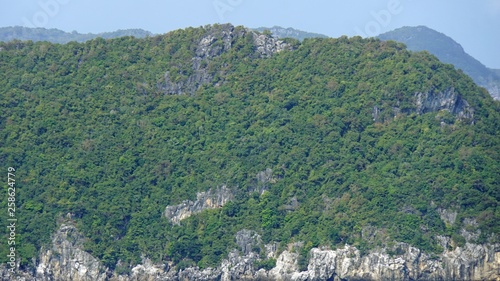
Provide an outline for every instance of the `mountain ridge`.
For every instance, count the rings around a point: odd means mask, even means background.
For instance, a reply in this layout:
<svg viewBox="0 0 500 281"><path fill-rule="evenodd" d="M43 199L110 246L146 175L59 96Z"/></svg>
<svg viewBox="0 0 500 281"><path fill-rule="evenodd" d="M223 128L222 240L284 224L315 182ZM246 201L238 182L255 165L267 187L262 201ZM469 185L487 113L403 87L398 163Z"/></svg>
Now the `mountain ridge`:
<svg viewBox="0 0 500 281"><path fill-rule="evenodd" d="M461 45L448 36L425 26L418 26L414 27L402 27L382 34L376 37L382 40L394 40L406 44L409 50L416 51L427 51L437 56L443 62L453 64L457 69L461 69L467 74L472 77L475 82L479 85L486 88L495 99L500 99L500 77L497 72L488 68L467 53L465 51Z"/></svg>
<svg viewBox="0 0 500 281"><path fill-rule="evenodd" d="M307 38L327 38L328 36L321 34L308 32L292 28L292 27L285 28L280 26L274 26L270 28L264 27L255 28L252 30L260 31L258 32L270 31L273 37L282 38L287 38L287 37L296 39L300 41L301 41Z"/></svg>
<svg viewBox="0 0 500 281"><path fill-rule="evenodd" d="M467 74L479 85L486 88L491 95L497 100L500 100L500 70L490 69L486 67L480 62L465 52L461 45L446 35L424 26L419 26L415 27L404 27L382 34L376 37L385 40L394 40L407 44L409 49L413 51L421 51L425 50L435 55L443 62L452 64L456 67L463 70ZM107 39L125 36L133 36L138 38L142 38L153 35L151 32L140 29L135 29L119 30L111 32L81 34L77 32L71 33L56 29L34 28L30 28L17 26L15 27L6 27L0 28L0 41L6 42L14 40L50 41L50 42L63 44L71 41L84 42L99 37ZM301 41L307 38L328 38L328 36L321 34L303 31L289 27L285 28L278 26L274 26L270 28L262 27L251 29L259 32L270 31L273 37L278 38L293 38ZM440 42L449 47L441 46L435 46L435 42ZM452 53L448 53L451 49Z"/></svg>
<svg viewBox="0 0 500 281"><path fill-rule="evenodd" d="M108 39L125 36L133 36L139 38L149 37L153 35L151 32L140 29L121 29L116 31L99 33L95 34L91 33L82 34L75 31L71 32L67 32L54 28L50 29L42 28L30 28L18 26L12 27L0 27L0 41L6 42L14 40L30 40L35 42L40 41L48 41L61 44L67 43L72 41L83 42L100 37L106 39Z"/></svg>

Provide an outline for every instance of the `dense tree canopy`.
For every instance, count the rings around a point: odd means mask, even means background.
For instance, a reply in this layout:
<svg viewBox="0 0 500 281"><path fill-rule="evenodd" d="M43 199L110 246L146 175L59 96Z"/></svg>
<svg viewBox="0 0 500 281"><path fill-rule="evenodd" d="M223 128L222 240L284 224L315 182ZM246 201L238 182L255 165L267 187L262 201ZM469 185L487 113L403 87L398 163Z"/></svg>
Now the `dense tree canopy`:
<svg viewBox="0 0 500 281"><path fill-rule="evenodd" d="M235 246L234 236L241 228L257 231L265 242L276 241L282 246L295 241L305 241L303 252L318 245L334 247L348 243L364 250L396 241L406 242L430 252L442 252L435 235L451 236L458 246L465 241L460 234L465 218L474 218L481 233L475 242L484 243L500 232L499 124L500 106L469 78L427 53L409 53L402 44L360 38L306 39L292 51L283 51L268 58L260 58L250 37L235 38L231 50L204 62L213 79L193 94L167 95L161 85L168 70L173 81L187 81L193 73L192 62L198 42L210 31L223 26L201 28L191 28L144 39L125 37L111 40L97 39L83 43L54 44L15 41L0 44L0 156L5 176L8 165L16 168L18 230L19 250L24 266L50 238L60 218L69 212L87 239L86 249L112 268L118 260L136 264L143 253L155 261L171 260L184 265L214 266ZM174 226L161 215L165 207L196 197L196 193L223 185L234 190L236 199L220 209L207 210ZM452 87L474 110L474 120L461 119L445 111L416 114L415 92L444 91ZM252 192L259 183L255 176L269 167L273 178L263 194ZM438 214L441 208L456 211L458 216L455 224L445 224ZM380 110L380 116L374 121L374 106ZM365 235L368 229L377 229L377 235ZM6 247L1 247L0 260L6 257ZM273 261L264 261L260 266L267 267Z"/></svg>

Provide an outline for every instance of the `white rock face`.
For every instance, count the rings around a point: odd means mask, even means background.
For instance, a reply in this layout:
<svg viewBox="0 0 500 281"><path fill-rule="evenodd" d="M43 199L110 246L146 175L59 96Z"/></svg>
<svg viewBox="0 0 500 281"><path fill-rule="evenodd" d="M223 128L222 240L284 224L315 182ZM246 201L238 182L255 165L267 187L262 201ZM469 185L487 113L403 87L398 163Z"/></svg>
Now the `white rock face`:
<svg viewBox="0 0 500 281"><path fill-rule="evenodd" d="M197 200L195 201L185 200L180 204L172 206L167 206L163 215L168 219L174 224L179 224L181 220L188 218L192 215L200 212L207 209L214 209L222 207L229 201L233 200L234 196L231 190L226 187L227 186L223 186L214 190L210 190L206 192L202 192L197 194Z"/></svg>
<svg viewBox="0 0 500 281"><path fill-rule="evenodd" d="M437 259L433 259L428 255L415 248L400 242L397 246L404 254L391 257L384 250L374 251L365 256L361 257L359 251L354 247L347 245L342 249L332 250L319 249L315 248L311 250L309 263L307 271L288 273L284 271L278 271L271 270L269 275L278 280L437 280L500 280L500 245L488 246L471 244L467 243L463 248L457 248L453 251L447 251ZM278 261L294 259L285 251L279 256Z"/></svg>
<svg viewBox="0 0 500 281"><path fill-rule="evenodd" d="M39 264L36 269L36 280L72 280L77 281L106 280L105 270L101 265L99 261L88 253L81 250L83 238L73 225L63 224L54 236L52 243L52 248L41 252Z"/></svg>
<svg viewBox="0 0 500 281"><path fill-rule="evenodd" d="M269 275L277 280L287 280L285 279L281 279L298 271L298 254L289 252L290 251L285 251L277 258L275 267L269 271Z"/></svg>
<svg viewBox="0 0 500 281"><path fill-rule="evenodd" d="M223 260L219 267L202 269L196 267L179 270L164 264L154 264L144 257L141 264L134 266L129 273L120 275L104 267L99 260L82 250L83 237L71 223L62 224L54 236L51 249L42 249L34 271L18 271L15 276L10 275L5 265L0 266L0 280L33 281L85 281L89 280L132 281L181 280L221 280L225 281L236 280L334 280L338 281L349 280L400 280L404 281L421 280L437 281L448 280L500 280L500 244L480 245L469 243L452 251L447 251L434 258L405 243L397 243L392 250L397 249L398 255L390 256L385 249L374 250L362 257L357 248L347 245L337 250L313 248L310 252L307 270L300 272L298 264L299 255L291 249L284 251L276 257L276 267L268 271L255 268L254 263L262 259L260 255L249 250L256 243L261 243L260 238L255 232L243 230L238 233L237 238L243 251L234 250L229 253L228 258ZM268 248L267 255L275 254L275 245L263 245ZM442 236L440 240L447 250L448 238Z"/></svg>

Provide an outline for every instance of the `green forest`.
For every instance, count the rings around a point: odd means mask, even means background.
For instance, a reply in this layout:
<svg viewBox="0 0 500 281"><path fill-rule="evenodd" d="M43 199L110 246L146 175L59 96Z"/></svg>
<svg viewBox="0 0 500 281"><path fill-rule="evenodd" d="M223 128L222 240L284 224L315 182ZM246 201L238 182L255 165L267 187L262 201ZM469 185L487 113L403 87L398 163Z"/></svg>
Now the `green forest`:
<svg viewBox="0 0 500 281"><path fill-rule="evenodd" d="M500 228L500 146L499 139L500 105L466 75L425 52L410 53L403 44L356 37L324 38L285 41L293 47L265 58L259 56L251 32L243 32L243 27L235 27L231 48L214 57L204 58L201 64L212 79L192 93L169 94L164 87L167 70L173 82L184 82L194 75L193 62L199 41L209 34L215 35L212 47L226 43L219 35L226 26L214 25L181 30L141 39L127 37L106 40L99 38L83 43L54 44L46 42L14 41L0 44L0 155L4 177L2 204L7 210L7 168L16 168L17 248L24 267L28 267L40 248L51 242L51 236L68 213L86 238L85 249L112 269L120 259L125 265L139 263L143 254L155 262L172 261L180 266L196 265L203 268L217 265L236 246L234 235L242 229L254 230L261 235L264 243L277 242L282 250L291 242L303 241L302 258L306 258L309 248L320 246L335 248L347 244L354 245L364 253L373 248L403 241L435 255L443 251L435 236L450 236L457 247L466 242L460 233L465 218L475 218L480 234L475 243L498 243ZM166 206L197 198L195 194L224 185L234 191L235 199L220 209L206 210L173 226L162 214ZM450 90L461 96L474 111L474 118L461 118L446 110L418 113L415 94ZM271 168L273 179L260 194L256 174ZM458 212L456 224L447 224L439 217L438 208ZM0 262L7 261L7 233L3 231ZM370 228L379 229L377 236L365 237L362 231ZM258 267L273 267L273 260L263 260ZM373 115L375 106L381 112L376 119ZM7 222L2 219L1 228L6 229Z"/></svg>

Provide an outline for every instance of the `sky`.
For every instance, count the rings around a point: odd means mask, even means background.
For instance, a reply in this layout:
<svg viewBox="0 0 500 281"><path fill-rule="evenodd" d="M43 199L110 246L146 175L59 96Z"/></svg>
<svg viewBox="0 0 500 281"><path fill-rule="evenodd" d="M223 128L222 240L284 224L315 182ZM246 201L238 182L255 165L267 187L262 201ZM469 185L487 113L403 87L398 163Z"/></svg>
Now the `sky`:
<svg viewBox="0 0 500 281"><path fill-rule="evenodd" d="M320 33L332 37L360 35L364 37L373 36L404 26L413 26L424 25L448 35L464 47L465 51L488 67L500 69L500 0L309 0L134 0L0 0L0 27L17 26L56 28L69 32L94 33L114 31L119 29L140 28L159 35L179 28L196 27L216 23L230 23L254 28L278 26L291 27L305 31Z"/></svg>

